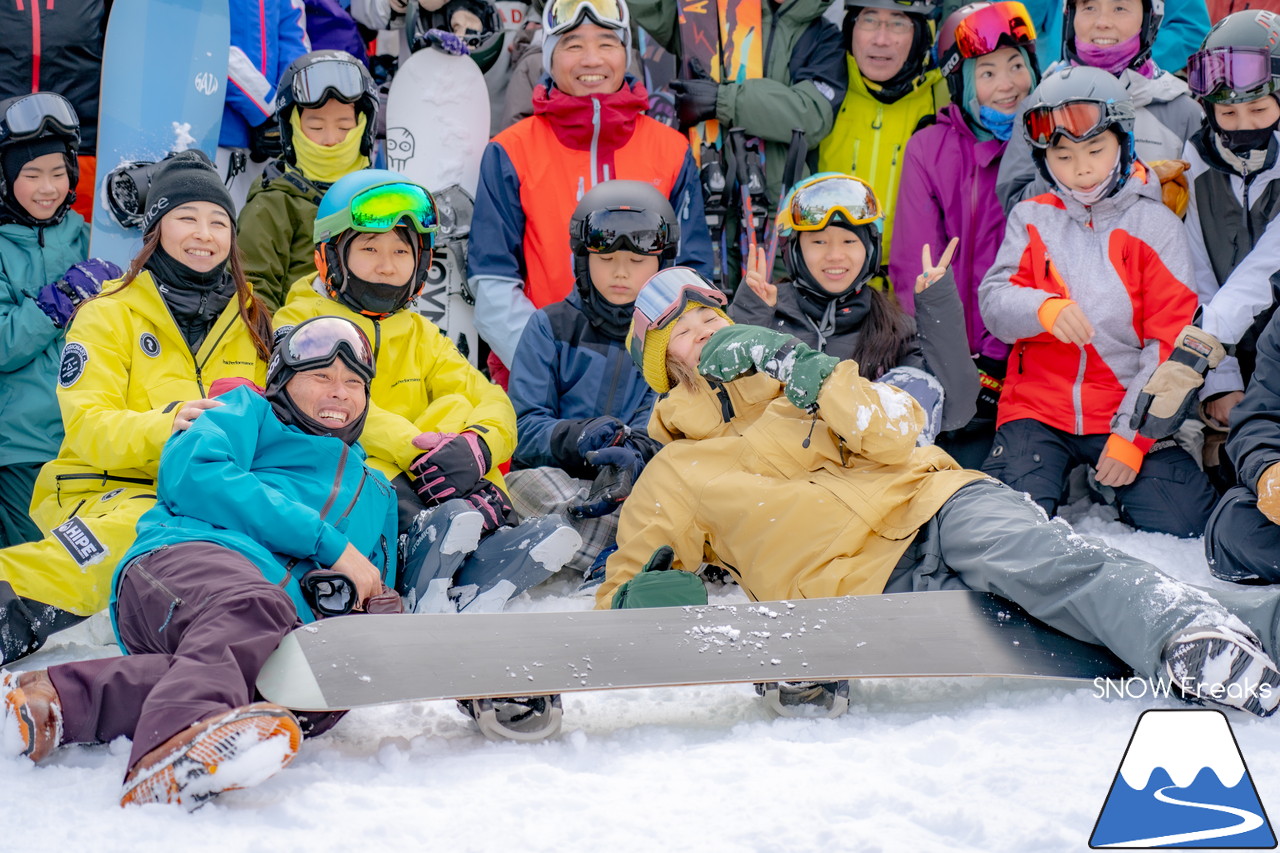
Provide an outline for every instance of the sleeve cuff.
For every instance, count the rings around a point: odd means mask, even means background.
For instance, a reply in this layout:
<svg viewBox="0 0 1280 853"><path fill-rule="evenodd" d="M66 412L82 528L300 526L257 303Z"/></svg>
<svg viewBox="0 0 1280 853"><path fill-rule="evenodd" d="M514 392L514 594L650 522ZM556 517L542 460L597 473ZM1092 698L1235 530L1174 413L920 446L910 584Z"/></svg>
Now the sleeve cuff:
<svg viewBox="0 0 1280 853"><path fill-rule="evenodd" d="M1052 333L1052 329L1059 315L1066 307L1075 303L1070 299L1058 297L1046 299L1037 310L1037 317L1045 331Z"/></svg>
<svg viewBox="0 0 1280 853"><path fill-rule="evenodd" d="M1104 456L1117 460L1136 472L1140 471L1145 453L1134 443L1114 433L1109 436L1104 449Z"/></svg>
<svg viewBox="0 0 1280 853"><path fill-rule="evenodd" d="M325 567L331 566L339 560L348 543L347 537L330 524L322 522L322 528L315 555L315 559L318 564Z"/></svg>

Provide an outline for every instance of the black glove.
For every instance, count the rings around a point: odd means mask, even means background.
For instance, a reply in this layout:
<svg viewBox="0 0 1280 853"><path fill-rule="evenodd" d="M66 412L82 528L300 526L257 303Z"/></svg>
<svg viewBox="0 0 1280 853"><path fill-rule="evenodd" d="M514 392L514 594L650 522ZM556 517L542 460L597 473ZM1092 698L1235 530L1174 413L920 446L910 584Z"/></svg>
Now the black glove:
<svg viewBox="0 0 1280 853"><path fill-rule="evenodd" d="M595 474L585 457L589 452L620 444L628 437L630 431L622 421L612 415L583 419L567 419L557 422L550 437L550 449L557 466L579 479L591 479Z"/></svg>
<svg viewBox="0 0 1280 853"><path fill-rule="evenodd" d="M603 516L617 509L631 492L635 481L643 468L644 462L639 452L626 445L587 452L586 458L588 463L597 467L598 472L586 497L572 504L567 508L570 515L579 518L594 518Z"/></svg>
<svg viewBox="0 0 1280 853"><path fill-rule="evenodd" d="M257 164L280 157L283 153L283 144L278 121L274 113L261 123L249 129L249 143L250 159Z"/></svg>
<svg viewBox="0 0 1280 853"><path fill-rule="evenodd" d="M996 421L999 398L1002 390L1007 367L1006 363L990 357L980 355L974 360L978 370L980 384L976 404L975 418L984 421Z"/></svg>
<svg viewBox="0 0 1280 853"><path fill-rule="evenodd" d="M682 127L687 128L707 120L716 118L719 84L708 78L694 78L686 80L679 79L670 81L669 87L675 94L675 104L676 114Z"/></svg>

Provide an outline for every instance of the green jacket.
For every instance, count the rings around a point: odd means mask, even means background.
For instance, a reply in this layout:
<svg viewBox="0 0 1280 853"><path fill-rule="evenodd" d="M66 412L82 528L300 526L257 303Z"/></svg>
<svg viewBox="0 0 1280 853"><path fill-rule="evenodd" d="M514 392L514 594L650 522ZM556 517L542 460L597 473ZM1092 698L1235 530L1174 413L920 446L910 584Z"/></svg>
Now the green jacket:
<svg viewBox="0 0 1280 853"><path fill-rule="evenodd" d="M764 0L764 77L737 84L721 84L717 98L717 117L724 128L742 127L748 135L764 140L770 209L776 205L782 189L782 174L793 127L803 129L811 151L831 130L836 109L843 99L847 83L845 56L838 27L821 17L834 0L787 0L777 5ZM679 38L676 0L631 0L628 6L633 19L679 58Z"/></svg>
<svg viewBox="0 0 1280 853"><path fill-rule="evenodd" d="M64 432L55 392L60 358L65 335L37 305L36 296L44 286L61 277L71 265L88 258L89 228L80 214L70 210L59 224L43 229L43 246L37 229L13 223L0 225L0 408L5 426L0 431L0 467L24 463L46 462L57 455Z"/></svg>
<svg viewBox="0 0 1280 853"><path fill-rule="evenodd" d="M277 159L269 164L263 174L252 186L238 220L237 240L245 262L245 272L256 293L274 313L282 306L289 288L297 279L315 272L313 228L317 207L328 186L311 182L295 167Z"/></svg>

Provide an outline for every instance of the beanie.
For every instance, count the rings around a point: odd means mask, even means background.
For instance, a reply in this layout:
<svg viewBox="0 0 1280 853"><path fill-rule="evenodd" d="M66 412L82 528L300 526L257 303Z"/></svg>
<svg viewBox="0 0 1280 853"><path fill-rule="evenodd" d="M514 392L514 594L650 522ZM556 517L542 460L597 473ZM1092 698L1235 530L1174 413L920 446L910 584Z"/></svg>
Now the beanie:
<svg viewBox="0 0 1280 853"><path fill-rule="evenodd" d="M234 229L236 221L236 213L234 203L215 167L204 152L194 149L174 154L159 163L151 179L146 196L146 209L143 214L143 232L150 232L166 212L180 205L195 201L207 201L222 207L227 213Z"/></svg>
<svg viewBox="0 0 1280 853"><path fill-rule="evenodd" d="M55 136L48 136L41 138L8 142L0 153L0 164L7 187L12 187L23 167L40 156L52 153L60 153L69 159L72 155L67 139Z"/></svg>
<svg viewBox="0 0 1280 853"><path fill-rule="evenodd" d="M646 382L657 393L664 394L670 391L672 383L667 367L667 352L672 330L680 318L689 311L701 308L709 308L732 325L732 321L722 309L696 300L689 300L681 314L660 328L651 328L645 333L642 344L642 358L641 371ZM635 354L632 345L632 335L629 331L626 347Z"/></svg>

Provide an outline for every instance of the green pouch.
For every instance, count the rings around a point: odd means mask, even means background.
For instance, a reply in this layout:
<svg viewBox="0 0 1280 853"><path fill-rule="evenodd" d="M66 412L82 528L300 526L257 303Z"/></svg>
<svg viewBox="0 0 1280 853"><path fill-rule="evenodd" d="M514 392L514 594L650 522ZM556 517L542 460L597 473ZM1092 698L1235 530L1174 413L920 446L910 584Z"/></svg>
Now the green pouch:
<svg viewBox="0 0 1280 853"><path fill-rule="evenodd" d="M657 550L641 573L619 587L612 600L611 609L620 609L698 605L709 603L705 585L695 573L670 568L674 556L669 547L665 546Z"/></svg>

